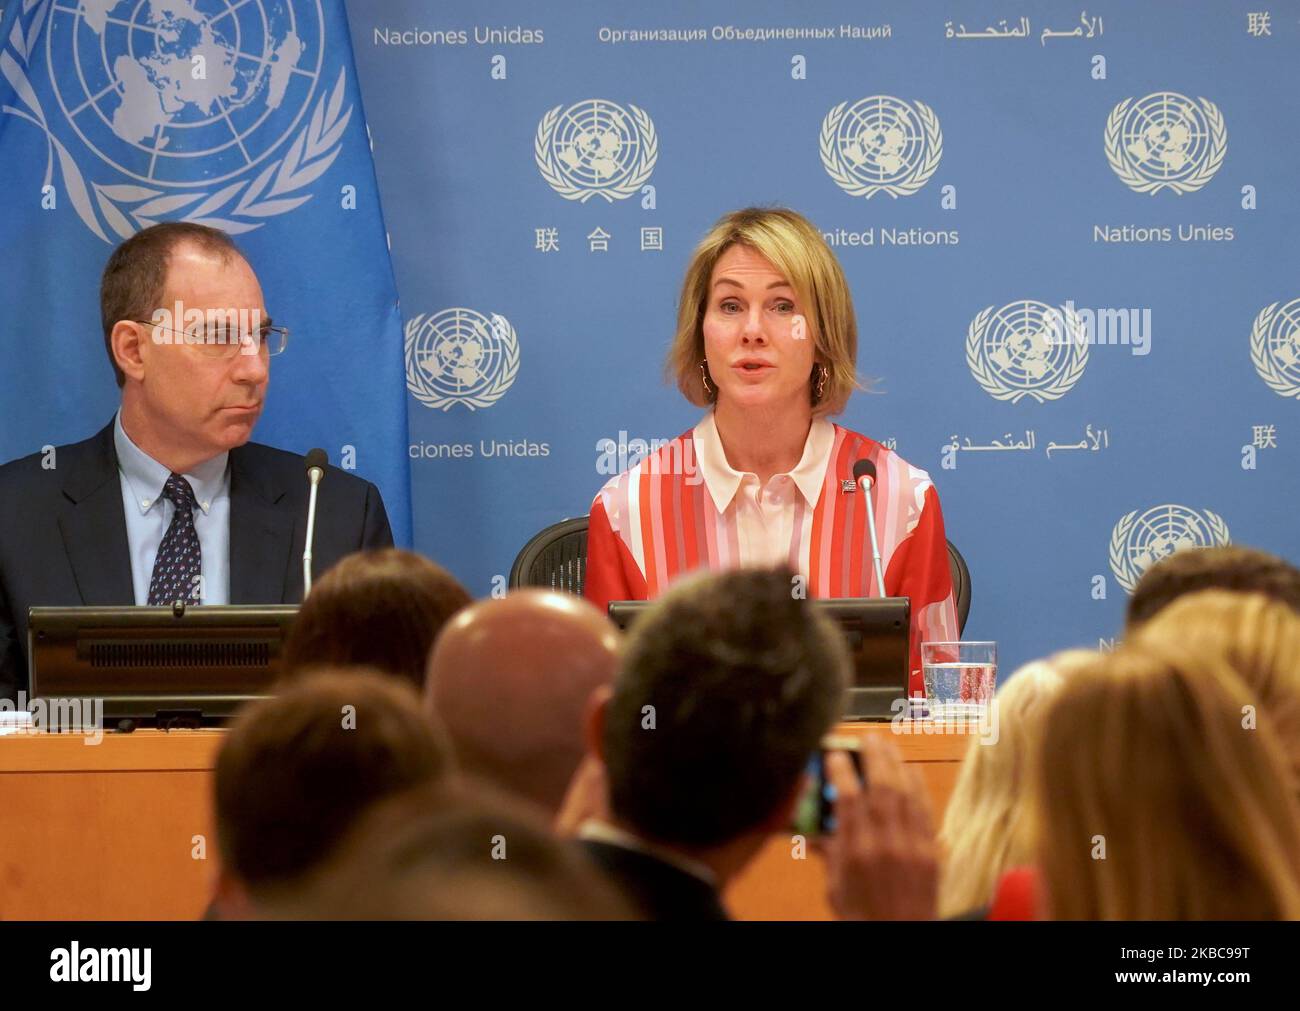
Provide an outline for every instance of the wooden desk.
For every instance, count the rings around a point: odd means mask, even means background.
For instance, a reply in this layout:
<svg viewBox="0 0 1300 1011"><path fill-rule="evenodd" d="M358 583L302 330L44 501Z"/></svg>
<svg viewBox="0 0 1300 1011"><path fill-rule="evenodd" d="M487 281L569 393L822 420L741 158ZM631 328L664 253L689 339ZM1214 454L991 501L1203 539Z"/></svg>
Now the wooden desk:
<svg viewBox="0 0 1300 1011"><path fill-rule="evenodd" d="M0 737L0 919L195 919L203 912L210 894L217 854L210 809L211 774L222 731L140 731L129 735L107 734L99 745L87 746L81 737L61 735L14 735ZM825 902L825 869L816 854L793 860L789 836L775 837L724 896L732 914L742 919L822 919L831 916ZM889 734L907 762L918 764L940 818L970 737L949 735L892 735L888 725L843 725L836 732Z"/></svg>
<svg viewBox="0 0 1300 1011"><path fill-rule="evenodd" d="M46 734L0 736L0 919L197 919L207 906L217 851L209 814L212 770L222 731L140 731L130 734L106 734L99 745L87 745L81 736Z"/></svg>

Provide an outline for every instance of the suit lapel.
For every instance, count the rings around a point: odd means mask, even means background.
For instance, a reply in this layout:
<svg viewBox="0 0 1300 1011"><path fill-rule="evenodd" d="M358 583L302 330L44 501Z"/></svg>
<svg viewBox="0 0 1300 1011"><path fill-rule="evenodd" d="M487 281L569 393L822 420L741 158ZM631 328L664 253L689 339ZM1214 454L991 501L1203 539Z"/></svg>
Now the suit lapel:
<svg viewBox="0 0 1300 1011"><path fill-rule="evenodd" d="M241 446L231 452L230 567L230 600L232 604L299 603L297 599L289 600L289 581L292 547L295 541L297 519L276 506L286 494L276 481L274 473L256 466Z"/></svg>
<svg viewBox="0 0 1300 1011"><path fill-rule="evenodd" d="M61 512L58 523L82 602L86 606L129 605L134 603L134 590L121 487L113 438L113 427L112 423L87 443L85 457L71 459L63 491L72 504L71 509Z"/></svg>

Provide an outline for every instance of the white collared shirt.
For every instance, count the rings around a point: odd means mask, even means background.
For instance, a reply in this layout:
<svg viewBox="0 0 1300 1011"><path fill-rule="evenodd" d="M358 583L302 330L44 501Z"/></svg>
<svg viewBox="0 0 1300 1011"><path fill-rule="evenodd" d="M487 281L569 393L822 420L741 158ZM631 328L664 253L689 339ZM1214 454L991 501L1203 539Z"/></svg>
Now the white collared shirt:
<svg viewBox="0 0 1300 1011"><path fill-rule="evenodd" d="M713 413L709 412L694 429L693 436L699 468L715 507L724 518L733 519L737 530L741 564L748 566L771 566L788 560L795 519L794 496L799 495L806 501L809 517L821 493L835 438L834 426L823 418L813 418L800 461L792 470L773 476L761 487L757 474L737 471L729 464L718 433Z"/></svg>

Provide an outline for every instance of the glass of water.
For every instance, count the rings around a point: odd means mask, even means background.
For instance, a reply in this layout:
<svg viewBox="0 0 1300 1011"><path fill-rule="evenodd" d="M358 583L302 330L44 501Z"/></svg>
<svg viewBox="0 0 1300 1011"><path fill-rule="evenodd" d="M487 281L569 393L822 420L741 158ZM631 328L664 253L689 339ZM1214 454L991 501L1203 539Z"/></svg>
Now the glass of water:
<svg viewBox="0 0 1300 1011"><path fill-rule="evenodd" d="M921 647L924 682L930 718L936 720L967 720L984 718L995 691L997 670L997 643L989 641L970 641L966 642L924 642Z"/></svg>

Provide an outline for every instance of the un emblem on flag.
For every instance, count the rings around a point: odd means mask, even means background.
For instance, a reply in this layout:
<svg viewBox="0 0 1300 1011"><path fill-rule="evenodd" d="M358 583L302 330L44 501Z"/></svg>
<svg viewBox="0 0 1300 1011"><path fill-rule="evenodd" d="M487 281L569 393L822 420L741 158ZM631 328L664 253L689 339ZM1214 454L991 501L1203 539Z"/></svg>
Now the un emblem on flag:
<svg viewBox="0 0 1300 1011"><path fill-rule="evenodd" d="M1150 508L1140 514L1135 510L1124 515L1113 528L1109 554L1110 565L1116 579L1126 592L1131 593L1140 578L1151 566L1179 550L1229 545L1230 541L1228 527L1222 518L1209 510L1196 510L1182 505L1166 504Z"/></svg>
<svg viewBox="0 0 1300 1011"><path fill-rule="evenodd" d="M453 405L460 404L472 410L491 406L508 390L517 376L520 360L518 339L513 327L504 316L494 313L489 317L472 309L456 307L433 314L419 314L408 321L405 328L406 381L408 390L427 407L448 411Z"/></svg>
<svg viewBox="0 0 1300 1011"><path fill-rule="evenodd" d="M1267 385L1281 396L1300 399L1300 297L1284 304L1276 302L1264 308L1256 317L1251 334L1251 358L1257 372Z"/></svg>
<svg viewBox="0 0 1300 1011"><path fill-rule="evenodd" d="M1174 92L1157 92L1138 99L1126 99L1117 104L1109 115L1105 130L1105 152L1110 165L1120 179L1135 192L1154 194L1167 187L1180 195L1198 190L1206 184L1220 168L1226 153L1227 134L1222 115L1215 104L1203 98L1196 100Z"/></svg>
<svg viewBox="0 0 1300 1011"><path fill-rule="evenodd" d="M880 191L896 198L916 193L936 171L942 155L942 135L938 119L932 109L920 101L910 102L889 96L878 95L864 98L850 105L847 101L834 106L823 119L820 137L820 153L824 168L834 181L849 194L869 199Z"/></svg>
<svg viewBox="0 0 1300 1011"><path fill-rule="evenodd" d="M561 196L584 203L593 196L601 196L609 202L631 196L649 179L657 159L657 137L653 121L645 111L630 103L627 108L603 99L590 99L567 106L557 106L546 113L539 122L535 138L535 159L542 177Z"/></svg>
<svg viewBox="0 0 1300 1011"><path fill-rule="evenodd" d="M1015 403L1026 397L1041 402L1058 399L1077 383L1087 365L1089 346L1079 314L1068 306L1059 308L1035 300L1021 300L996 308L989 306L974 317L968 329L965 360L974 379L993 399Z"/></svg>
<svg viewBox="0 0 1300 1011"><path fill-rule="evenodd" d="M319 0L286 4L262 0L185 0L175 3L139 3L134 0L83 0L78 6L26 0L3 51L23 108L7 110L46 132L50 174L56 159L64 180L64 193L88 228L105 241L127 237L159 220L181 218L237 233L249 231L311 199L304 190L336 160L353 107L344 105L345 73L341 68L331 90L324 81L325 37Z"/></svg>

